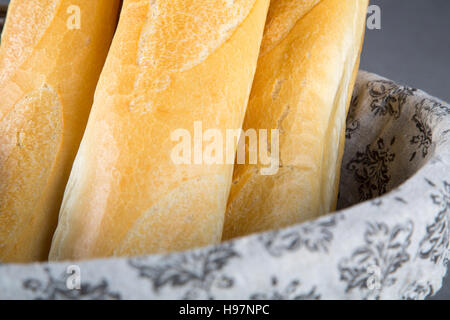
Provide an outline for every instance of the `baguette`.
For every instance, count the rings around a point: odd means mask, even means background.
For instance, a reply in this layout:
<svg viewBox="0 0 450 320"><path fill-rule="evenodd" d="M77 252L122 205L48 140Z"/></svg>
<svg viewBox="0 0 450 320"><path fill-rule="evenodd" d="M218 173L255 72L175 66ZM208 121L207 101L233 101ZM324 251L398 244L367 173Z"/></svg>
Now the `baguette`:
<svg viewBox="0 0 450 320"><path fill-rule="evenodd" d="M11 0L5 27L3 31L0 53L0 157L0 262L29 262L47 259L66 182L87 121L96 85L111 42L117 21L119 8L119 0Z"/></svg>
<svg viewBox="0 0 450 320"><path fill-rule="evenodd" d="M60 213L60 219L53 241L50 256L51 260L85 259L112 256L125 256L181 250L219 242L222 234L224 215L232 177L233 164L176 164L171 157L174 144L170 136L178 129L193 131L194 122L201 121L203 129L218 128L223 132L227 129L241 128L250 92L269 4L269 0L161 0L151 1L125 0L116 34L99 82L91 115L68 183Z"/></svg>
<svg viewBox="0 0 450 320"><path fill-rule="evenodd" d="M223 236L224 240L248 234L287 226L323 215L334 209L336 205L340 167L344 148L346 116L358 68L365 26L365 18L368 0L325 0L317 1L280 0L271 2L256 73L243 129L254 128L279 129L279 170L273 175L260 175L262 165L236 164L226 215Z"/></svg>

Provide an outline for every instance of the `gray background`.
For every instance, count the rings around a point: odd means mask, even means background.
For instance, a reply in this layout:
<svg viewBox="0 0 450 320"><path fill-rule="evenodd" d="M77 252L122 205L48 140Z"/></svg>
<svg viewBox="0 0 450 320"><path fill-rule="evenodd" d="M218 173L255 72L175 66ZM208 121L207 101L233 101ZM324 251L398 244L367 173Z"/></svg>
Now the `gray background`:
<svg viewBox="0 0 450 320"><path fill-rule="evenodd" d="M371 4L379 5L381 9L381 30L367 30L365 43L361 61L361 69L376 73L388 78L407 85L421 89L448 102L450 101L450 81L448 77L450 72L450 21L449 17L450 11L450 0L371 0ZM450 299L450 276L447 276L443 289L431 299ZM0 4L9 2L7 0L0 0Z"/></svg>
<svg viewBox="0 0 450 320"><path fill-rule="evenodd" d="M366 30L366 37L361 62L361 69L372 72L406 85L421 89L450 103L450 0L371 0L371 4L379 5L381 9L381 30ZM432 299L450 299L450 275L448 274L443 287Z"/></svg>
<svg viewBox="0 0 450 320"><path fill-rule="evenodd" d="M381 9L381 30L366 30L366 36L361 63L361 68L378 74L404 84L421 89L450 103L450 21L449 17L450 11L450 0L371 0L371 4L378 5Z"/></svg>

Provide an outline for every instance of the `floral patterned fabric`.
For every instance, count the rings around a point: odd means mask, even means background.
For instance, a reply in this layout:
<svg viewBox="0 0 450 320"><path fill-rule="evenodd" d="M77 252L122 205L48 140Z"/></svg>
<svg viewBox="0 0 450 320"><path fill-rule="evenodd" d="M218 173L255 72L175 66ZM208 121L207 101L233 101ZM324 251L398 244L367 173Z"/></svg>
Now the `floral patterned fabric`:
<svg viewBox="0 0 450 320"><path fill-rule="evenodd" d="M322 218L285 229L253 235L218 245L170 255L157 255L124 259L109 259L83 262L22 265L0 265L0 298L49 299L423 299L439 290L446 272L449 255L450 184L450 109L449 105L418 90L399 85L370 73L360 72L349 112L346 135L346 147L342 167L338 211ZM80 268L81 286L79 290L69 290L66 285L72 274L67 270L72 264Z"/></svg>

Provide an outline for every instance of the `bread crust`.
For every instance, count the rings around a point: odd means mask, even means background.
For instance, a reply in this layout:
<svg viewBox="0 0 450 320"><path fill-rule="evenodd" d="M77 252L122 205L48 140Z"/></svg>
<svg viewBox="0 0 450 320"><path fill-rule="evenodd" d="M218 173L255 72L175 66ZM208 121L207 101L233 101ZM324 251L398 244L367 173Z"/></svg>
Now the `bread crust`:
<svg viewBox="0 0 450 320"><path fill-rule="evenodd" d="M0 262L28 262L47 259L66 182L87 121L95 89L117 22L120 0L11 0L5 27L3 31L0 53L0 146ZM80 29L70 29L67 22L71 17L70 6L78 6L81 14Z"/></svg>
<svg viewBox="0 0 450 320"><path fill-rule="evenodd" d="M216 128L221 130L241 128L255 71L269 0L171 0L149 1L125 0L118 28L100 80L88 125L69 180L60 214L60 221L54 238L50 255L50 260L84 259L96 257L137 255L150 253L175 251L220 242L224 216L232 175L233 165L176 165L170 156L175 143L170 140L171 133L178 128L192 131L194 121L202 121L203 129Z"/></svg>
<svg viewBox="0 0 450 320"><path fill-rule="evenodd" d="M255 232L284 227L323 215L335 208L337 196L340 165L343 155L346 116L359 63L368 0L332 0L310 1L276 0L272 2L249 104L244 124L244 130L251 128L280 129L280 167L277 174L264 176L260 174L261 165L236 165L226 215L223 236L224 240Z"/></svg>

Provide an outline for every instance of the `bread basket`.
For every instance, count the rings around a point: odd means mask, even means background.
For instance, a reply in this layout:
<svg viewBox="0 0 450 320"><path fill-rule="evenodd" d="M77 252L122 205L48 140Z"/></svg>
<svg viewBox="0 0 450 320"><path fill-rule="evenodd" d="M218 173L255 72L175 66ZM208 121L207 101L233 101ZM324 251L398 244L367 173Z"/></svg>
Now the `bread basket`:
<svg viewBox="0 0 450 320"><path fill-rule="evenodd" d="M49 263L26 265L0 265L0 298L7 299L340 299L422 299L439 291L446 272L449 255L450 215L450 105L419 90L400 85L370 73L360 71L347 120L347 139L342 168L338 211L316 220L279 230L253 235L218 245L167 255L154 255L124 259L107 259L81 262ZM81 272L81 290L69 290L66 283L75 268Z"/></svg>
<svg viewBox="0 0 450 320"><path fill-rule="evenodd" d="M60 263L43 263L28 265L0 264L0 299L422 299L437 292L446 273L449 255L450 219L450 105L419 90L400 85L373 74L360 71L347 120L346 147L342 167L338 211L316 220L283 229L252 235L217 245L174 254ZM68 284L75 270L79 271L81 285L79 289L69 289ZM0 4L0 31L2 27L6 6Z"/></svg>

